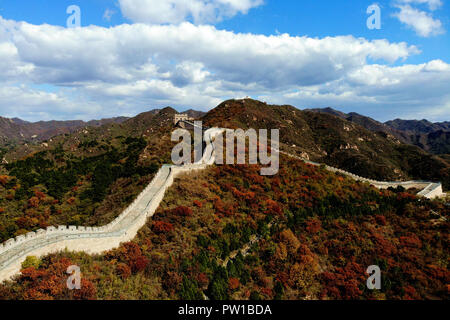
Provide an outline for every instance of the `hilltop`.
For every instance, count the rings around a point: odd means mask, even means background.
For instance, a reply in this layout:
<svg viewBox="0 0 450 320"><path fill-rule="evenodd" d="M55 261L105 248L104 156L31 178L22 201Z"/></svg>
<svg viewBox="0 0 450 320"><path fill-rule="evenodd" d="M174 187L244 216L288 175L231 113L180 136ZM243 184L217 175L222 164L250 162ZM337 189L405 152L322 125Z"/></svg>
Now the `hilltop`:
<svg viewBox="0 0 450 320"><path fill-rule="evenodd" d="M443 181L445 188L450 188L450 165L448 161L441 157L429 153L417 147L404 143L392 134L380 131L372 131L357 123L350 121L358 118L354 114L349 116L350 120L342 118L345 114L338 112L318 112L310 110L302 111L292 106L286 105L271 105L251 99L228 100L206 114L203 119L208 126L220 126L232 128L279 128L282 148L314 161L320 162L352 172L361 176L378 180L390 181L416 179L421 180Z"/></svg>
<svg viewBox="0 0 450 320"><path fill-rule="evenodd" d="M324 113L334 115L352 122L356 123L373 132L381 132L394 137L404 143L417 146L426 151L438 155L450 154L450 122L433 123L427 120L407 120L397 119L383 123L377 121L369 117L352 112L347 114L330 108L324 108L322 109L306 109L309 111Z"/></svg>
<svg viewBox="0 0 450 320"><path fill-rule="evenodd" d="M107 119L93 120L87 122L79 120L69 121L48 121L30 122L15 118L12 119L0 117L0 146L13 143L33 142L31 141L39 142L61 134L66 134L74 132L79 128L88 127L99 127L106 124L113 123L122 123L128 119L125 117L119 117Z"/></svg>

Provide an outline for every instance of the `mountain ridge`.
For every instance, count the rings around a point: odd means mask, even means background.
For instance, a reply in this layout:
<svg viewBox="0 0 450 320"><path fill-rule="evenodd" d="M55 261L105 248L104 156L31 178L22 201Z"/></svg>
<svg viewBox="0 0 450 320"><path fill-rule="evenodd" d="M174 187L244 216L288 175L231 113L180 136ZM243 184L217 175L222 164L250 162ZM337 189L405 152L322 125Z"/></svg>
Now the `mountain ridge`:
<svg viewBox="0 0 450 320"><path fill-rule="evenodd" d="M207 126L214 126L232 128L280 129L280 140L284 148L288 151L314 161L324 163L371 179L393 181L401 180L422 179L439 182L442 178L446 189L450 188L450 166L446 159L428 153L416 146L409 145L404 143L393 135L369 130L358 124L334 115L306 110L301 110L289 105L270 105L253 99L227 100L210 111L202 118Z"/></svg>
<svg viewBox="0 0 450 320"><path fill-rule="evenodd" d="M122 117L108 118L97 120L84 121L82 120L78 120L56 121L58 120L44 121L30 122L17 118L8 118L0 117L0 143L6 144L10 142L19 143L30 141L41 141L46 140L54 136L62 134L68 134L72 133L78 129L84 127L99 127L105 124L112 123L121 123L127 120L127 117Z"/></svg>
<svg viewBox="0 0 450 320"><path fill-rule="evenodd" d="M404 143L417 146L426 151L437 155L450 154L450 122L448 121L434 123L426 119L420 120L408 120L396 119L383 123L366 116L353 112L347 114L330 108L324 108L322 109L306 109L305 111L319 112L334 115L361 125L367 129L376 132L381 132L393 136Z"/></svg>

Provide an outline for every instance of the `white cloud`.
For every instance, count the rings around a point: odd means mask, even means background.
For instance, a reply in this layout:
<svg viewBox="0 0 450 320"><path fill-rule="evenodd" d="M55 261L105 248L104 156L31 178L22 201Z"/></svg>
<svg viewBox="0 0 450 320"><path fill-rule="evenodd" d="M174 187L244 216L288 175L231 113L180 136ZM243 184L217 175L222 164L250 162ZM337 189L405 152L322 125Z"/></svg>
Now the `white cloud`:
<svg viewBox="0 0 450 320"><path fill-rule="evenodd" d="M444 33L444 30L441 21L438 19L434 19L431 14L414 8L408 5L402 5L397 7L401 10L393 15L399 19L400 23L401 22L414 30L419 36L426 37L437 35Z"/></svg>
<svg viewBox="0 0 450 320"><path fill-rule="evenodd" d="M299 105L316 107L331 106L344 109L344 111L356 111L368 115L372 115L381 120L389 120L397 117L404 118L427 118L431 120L441 121L450 119L450 93L447 88L450 81L450 65L440 60L434 60L427 63L416 65L406 65L395 67L383 65L367 65L351 73L345 78L320 86L302 89L292 93L288 93L278 99Z"/></svg>
<svg viewBox="0 0 450 320"><path fill-rule="evenodd" d="M435 10L441 7L442 7L443 3L442 0L396 0L397 3L406 4L427 4L430 10Z"/></svg>
<svg viewBox="0 0 450 320"><path fill-rule="evenodd" d="M263 4L263 0L163 0L119 0L119 4L123 15L131 20L135 22L150 23L154 24L171 23L177 24L188 20L196 23L212 23L220 21L226 18L232 17L240 13L245 14L251 9L259 6Z"/></svg>
<svg viewBox="0 0 450 320"><path fill-rule="evenodd" d="M2 70L0 77L0 114L36 118L77 118L88 119L121 115L131 115L157 107L170 105L182 109L190 107L207 110L228 98L250 96L278 103L290 103L300 106L346 106L365 114L391 115L392 109L404 114L422 112L424 106L443 116L450 117L448 87L450 80L450 65L438 59L422 65L408 65L393 67L386 63L398 62L418 53L418 49L405 43L391 43L386 40L369 40L347 36L319 38L296 37L285 34L269 36L221 31L212 26L197 26L187 22L175 25L126 24L109 28L92 26L73 29L5 20L0 17L0 66ZM50 93L36 88L35 84L49 84L60 89ZM375 59L378 64L368 64Z"/></svg>
<svg viewBox="0 0 450 320"><path fill-rule="evenodd" d="M132 25L122 25L109 29L94 26L72 29L46 25L37 26L26 23L16 23L12 25L7 21L0 19L0 28L6 25L5 32L9 34L9 45L13 45L23 63L32 65L33 69L29 77L39 83L78 85L83 82L97 81L110 82L130 81L152 77L166 79L171 77L193 81L218 79L246 84L255 83L267 87L276 87L294 85L311 85L328 81L341 77L349 71L365 64L368 58L385 60L391 62L406 58L418 52L417 48L403 43L390 43L385 40L370 41L350 36L328 37L322 39L303 37L293 37L286 34L277 36L268 36L249 34L238 34L227 31L221 31L211 26L195 26L189 23L169 26L136 24Z"/></svg>
<svg viewBox="0 0 450 320"><path fill-rule="evenodd" d="M0 86L0 115L8 117L15 117L19 116L26 120L34 120L83 119L92 119L97 118L106 112L100 104L81 97L70 90L62 89L55 93L32 88L30 85L20 85Z"/></svg>

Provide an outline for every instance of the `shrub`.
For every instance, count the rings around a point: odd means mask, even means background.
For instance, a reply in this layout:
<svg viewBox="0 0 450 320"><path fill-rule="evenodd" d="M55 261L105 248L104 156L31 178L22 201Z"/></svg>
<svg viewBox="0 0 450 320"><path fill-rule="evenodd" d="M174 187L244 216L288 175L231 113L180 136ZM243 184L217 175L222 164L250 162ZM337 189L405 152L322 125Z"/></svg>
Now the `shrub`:
<svg viewBox="0 0 450 320"><path fill-rule="evenodd" d="M95 300L96 298L96 293L97 291L95 286L92 282L88 280L83 278L82 280L81 278L81 289L79 290L74 290L74 299L81 300Z"/></svg>
<svg viewBox="0 0 450 320"><path fill-rule="evenodd" d="M165 233L172 231L174 228L174 226L170 223L162 221L155 221L153 224L152 229L154 232L158 234Z"/></svg>
<svg viewBox="0 0 450 320"><path fill-rule="evenodd" d="M28 208L37 208L39 205L39 198L35 197L33 197L28 200Z"/></svg>
<svg viewBox="0 0 450 320"><path fill-rule="evenodd" d="M229 278L229 289L233 291L237 289L240 285L239 279L235 278Z"/></svg>
<svg viewBox="0 0 450 320"><path fill-rule="evenodd" d="M9 177L9 176L4 175L0 175L0 184L4 186L4 188L7 184L10 178Z"/></svg>
<svg viewBox="0 0 450 320"><path fill-rule="evenodd" d="M140 256L138 257L137 257L133 260L130 262L132 263L131 268L133 272L137 273L144 270L147 266L149 262L149 260L144 256Z"/></svg>
<svg viewBox="0 0 450 320"><path fill-rule="evenodd" d="M24 262L22 264L22 269L27 269L31 267L38 269L40 266L42 262L40 259L35 256L28 256Z"/></svg>
<svg viewBox="0 0 450 320"><path fill-rule="evenodd" d="M179 216L186 217L191 217L193 213L192 211L193 210L188 207L182 206L176 207L173 211L174 214Z"/></svg>
<svg viewBox="0 0 450 320"><path fill-rule="evenodd" d="M118 265L116 269L118 275L122 277L122 279L126 279L131 276L131 268L126 264L122 263Z"/></svg>

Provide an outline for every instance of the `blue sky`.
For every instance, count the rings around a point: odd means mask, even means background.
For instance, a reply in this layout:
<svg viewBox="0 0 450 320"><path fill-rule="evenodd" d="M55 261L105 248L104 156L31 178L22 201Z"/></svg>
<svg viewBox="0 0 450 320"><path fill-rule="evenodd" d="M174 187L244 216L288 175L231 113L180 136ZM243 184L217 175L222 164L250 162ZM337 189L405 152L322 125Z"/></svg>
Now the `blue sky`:
<svg viewBox="0 0 450 320"><path fill-rule="evenodd" d="M181 0L70 0L2 0L0 4L0 58L4 58L2 84L0 92L0 116L17 116L28 120L53 119L87 119L120 115L132 115L154 108L170 105L180 110L192 107L207 111L224 99L247 95L274 103L289 103L301 108L330 106L345 111L355 111L383 121L394 118L427 118L437 121L450 120L450 39L449 34L450 2L437 0L388 0L384 1L348 0L344 1L326 0L240 0L193 0L191 7L184 7ZM369 16L365 11L374 3L381 8L381 30L369 30L365 24ZM81 28L66 29L66 7L77 4L81 10ZM230 41L230 47L222 48L223 40Z"/></svg>

